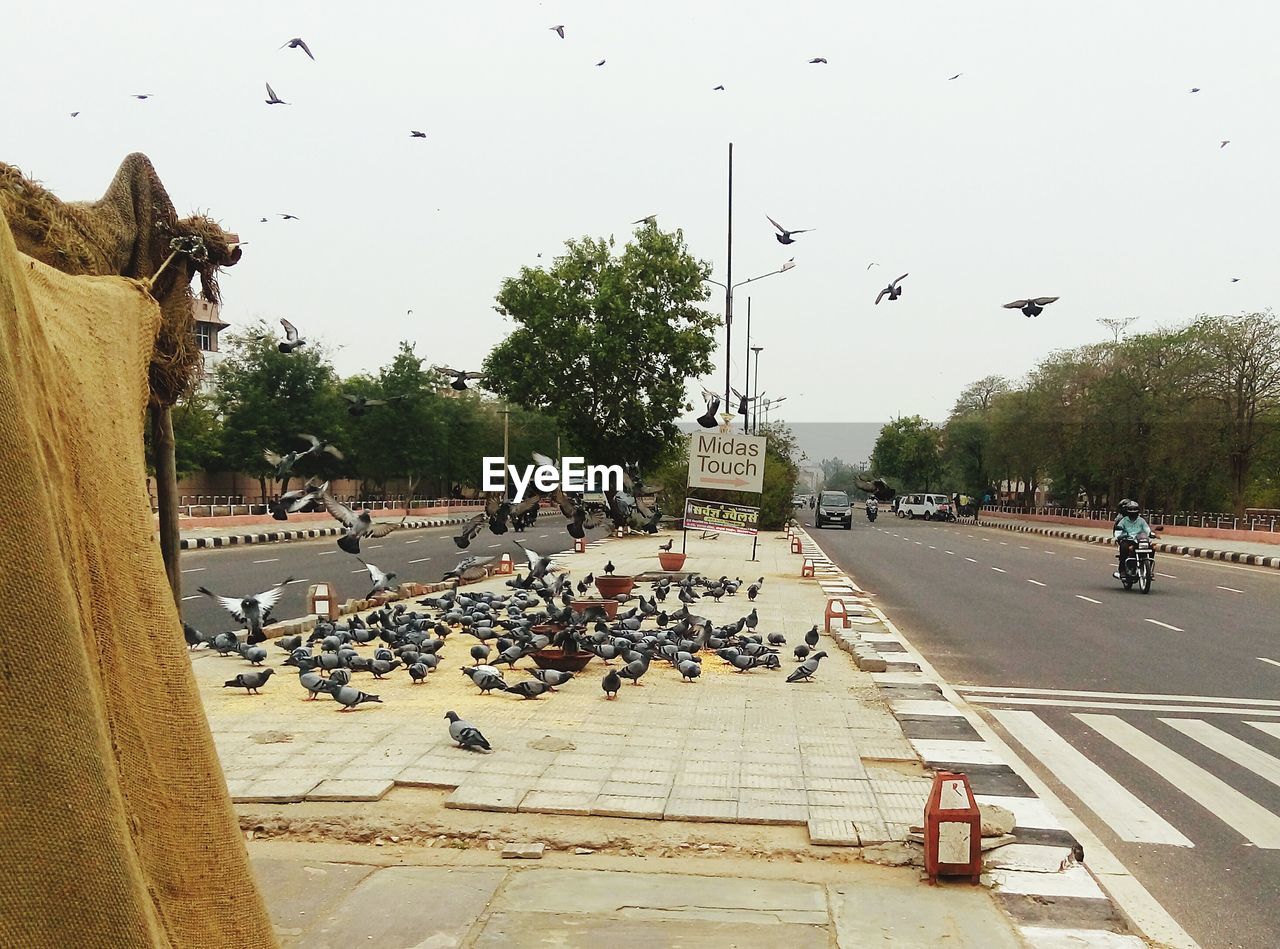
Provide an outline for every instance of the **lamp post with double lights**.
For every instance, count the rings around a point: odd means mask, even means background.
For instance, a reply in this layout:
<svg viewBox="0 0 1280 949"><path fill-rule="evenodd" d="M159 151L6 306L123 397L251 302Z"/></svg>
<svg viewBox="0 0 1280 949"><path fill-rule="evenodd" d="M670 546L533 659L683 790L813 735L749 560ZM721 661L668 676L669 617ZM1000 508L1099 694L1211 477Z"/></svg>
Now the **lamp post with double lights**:
<svg viewBox="0 0 1280 949"><path fill-rule="evenodd" d="M752 396L751 434L755 433L758 421L759 403L759 355L763 348L762 346L752 346L751 351L755 357L754 375L755 387L755 391Z"/></svg>
<svg viewBox="0 0 1280 949"><path fill-rule="evenodd" d="M725 289L726 364L726 378L723 403L725 414L731 416L729 409L731 405L731 336L733 304L733 291L739 287L768 277L787 272L796 266L794 260L788 260L779 269L731 284L727 284L710 278L704 278L705 282L711 283Z"/></svg>

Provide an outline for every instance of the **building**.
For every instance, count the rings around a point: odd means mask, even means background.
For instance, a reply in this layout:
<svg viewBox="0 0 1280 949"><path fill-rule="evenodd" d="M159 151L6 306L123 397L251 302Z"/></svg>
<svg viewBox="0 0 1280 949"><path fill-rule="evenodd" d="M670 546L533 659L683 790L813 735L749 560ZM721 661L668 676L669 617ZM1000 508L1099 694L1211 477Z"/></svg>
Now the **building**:
<svg viewBox="0 0 1280 949"><path fill-rule="evenodd" d="M220 309L218 305L202 299L193 300L193 308L195 324L193 332L203 357L203 369L199 386L201 392L209 394L214 390L213 373L222 356L219 343L219 334L230 325L220 320Z"/></svg>

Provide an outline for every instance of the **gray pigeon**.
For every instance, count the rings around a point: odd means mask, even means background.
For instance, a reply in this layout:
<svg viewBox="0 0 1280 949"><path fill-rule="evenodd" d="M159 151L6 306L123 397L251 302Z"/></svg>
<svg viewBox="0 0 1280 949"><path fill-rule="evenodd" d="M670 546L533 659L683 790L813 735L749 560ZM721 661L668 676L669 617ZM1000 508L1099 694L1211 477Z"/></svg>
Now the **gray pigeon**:
<svg viewBox="0 0 1280 949"><path fill-rule="evenodd" d="M331 672L328 678L329 684L341 686L349 684L351 680L351 673L348 669L340 668Z"/></svg>
<svg viewBox="0 0 1280 949"><path fill-rule="evenodd" d="M327 511L346 528L346 534L338 539L338 546L347 553L360 554L360 540L366 538L381 538L402 526L409 516L407 512L399 524L384 522L375 523L368 511L356 512L332 497L327 491L322 491L320 497Z"/></svg>
<svg viewBox="0 0 1280 949"><path fill-rule="evenodd" d="M416 685L425 680L429 674L430 670L426 664L419 662L408 665L407 669L413 684Z"/></svg>
<svg viewBox="0 0 1280 949"><path fill-rule="evenodd" d="M245 688L248 694L261 694L258 690L262 687L274 672L273 668L267 668L259 671L243 673L230 680L224 682L223 688L230 687Z"/></svg>
<svg viewBox="0 0 1280 949"><path fill-rule="evenodd" d="M621 679L616 670L610 669L602 679L602 688L608 699L616 698L619 689L621 685Z"/></svg>
<svg viewBox="0 0 1280 949"><path fill-rule="evenodd" d="M551 688L547 683L533 679L528 679L507 687L507 692L519 695L526 700L535 699L542 694Z"/></svg>
<svg viewBox="0 0 1280 949"><path fill-rule="evenodd" d="M480 690L482 694L488 694L491 690L507 691L507 685L498 670L491 666L475 666L473 667L463 667L461 671L469 676L473 682Z"/></svg>
<svg viewBox="0 0 1280 949"><path fill-rule="evenodd" d="M701 675L701 665L691 659L680 661L677 665L677 669L680 673L683 681L691 681Z"/></svg>
<svg viewBox="0 0 1280 949"><path fill-rule="evenodd" d="M492 751L491 746L478 729L458 716L455 711L448 711L444 717L450 722L449 729L450 736L462 749Z"/></svg>
<svg viewBox="0 0 1280 949"><path fill-rule="evenodd" d="M241 647L241 656L252 665L257 666L261 666L262 662L267 658L267 650L261 646L250 646L246 644Z"/></svg>
<svg viewBox="0 0 1280 949"><path fill-rule="evenodd" d="M307 700L314 700L318 694L329 691L332 685L317 672L308 670L300 670L299 677L299 683L310 693Z"/></svg>
<svg viewBox="0 0 1280 949"><path fill-rule="evenodd" d="M490 655L492 650L487 644L480 643L471 647L470 654L476 665L486 661Z"/></svg>
<svg viewBox="0 0 1280 949"><path fill-rule="evenodd" d="M536 669L531 671L534 678L546 684L552 691L556 691L556 687L574 678L573 673L550 669Z"/></svg>
<svg viewBox="0 0 1280 949"><path fill-rule="evenodd" d="M634 685L640 685L640 679L648 670L649 662L647 657L642 656L641 658L631 661L622 669L618 673L619 677L630 679Z"/></svg>
<svg viewBox="0 0 1280 949"><path fill-rule="evenodd" d="M807 631L804 638L806 644L812 649L816 648L819 642L819 634L817 625L815 623L808 632Z"/></svg>
<svg viewBox="0 0 1280 949"><path fill-rule="evenodd" d="M365 562L362 558L356 557L365 567L374 585L364 599L370 599L379 593L389 590L397 576L395 572L385 572L375 565Z"/></svg>
<svg viewBox="0 0 1280 949"><path fill-rule="evenodd" d="M279 600L288 584L295 578L291 577L264 592L240 598L227 597L221 596L204 587L198 588L198 592L215 599L239 622L244 624L249 633L247 641L252 646L267 639L263 631L263 624L268 621L272 610Z"/></svg>
<svg viewBox="0 0 1280 949"><path fill-rule="evenodd" d="M340 705L345 706L339 711L344 712L352 711L358 705L370 702L383 703L379 696L366 693L348 685L343 685L331 691L333 697Z"/></svg>
<svg viewBox="0 0 1280 949"><path fill-rule="evenodd" d="M375 679L382 679L389 673L393 671L402 664L400 659L384 660L386 659L372 659L369 668Z"/></svg>
<svg viewBox="0 0 1280 949"><path fill-rule="evenodd" d="M798 666L787 678L788 683L800 681L811 681L817 670L821 659L827 657L827 652L819 651L808 658Z"/></svg>

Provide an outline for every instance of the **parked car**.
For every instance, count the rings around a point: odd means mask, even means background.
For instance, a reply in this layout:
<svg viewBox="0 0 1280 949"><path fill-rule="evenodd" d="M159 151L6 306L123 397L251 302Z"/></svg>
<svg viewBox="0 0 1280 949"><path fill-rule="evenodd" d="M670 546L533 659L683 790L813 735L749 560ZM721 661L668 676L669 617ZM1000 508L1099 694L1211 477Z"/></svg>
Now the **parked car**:
<svg viewBox="0 0 1280 949"><path fill-rule="evenodd" d="M901 496L897 511L898 516L912 519L919 518L934 520L951 520L955 517L949 497L939 494L920 493Z"/></svg>
<svg viewBox="0 0 1280 949"><path fill-rule="evenodd" d="M818 497L814 517L814 528L821 528L825 524L836 523L842 525L847 530L851 530L852 522L852 503L845 492L823 491Z"/></svg>

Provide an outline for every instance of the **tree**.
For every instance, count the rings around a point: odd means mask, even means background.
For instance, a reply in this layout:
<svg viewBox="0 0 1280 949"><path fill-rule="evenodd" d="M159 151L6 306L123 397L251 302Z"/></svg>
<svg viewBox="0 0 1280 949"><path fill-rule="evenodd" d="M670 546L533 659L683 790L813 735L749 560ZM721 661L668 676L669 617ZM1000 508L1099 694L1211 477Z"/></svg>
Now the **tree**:
<svg viewBox="0 0 1280 949"><path fill-rule="evenodd" d="M989 375L963 388L951 412L953 417L974 413L984 414L988 411L995 396L1009 392L1012 387L1005 377L997 375Z"/></svg>
<svg viewBox="0 0 1280 949"><path fill-rule="evenodd" d="M263 457L264 448L279 453L308 447L298 436L303 432L336 443L344 450L345 413L338 393L336 375L321 346L313 344L288 354L277 352L277 339L261 321L242 336L231 336L232 349L217 367L215 403L223 419L222 455L231 468L258 476L263 496L269 496L268 483L272 468ZM327 477L336 476L346 468L327 454L309 457L295 474L317 474ZM287 490L288 481L279 490Z"/></svg>
<svg viewBox="0 0 1280 949"><path fill-rule="evenodd" d="M872 470L878 475L900 481L906 490L930 490L942 471L940 429L916 415L897 419L882 427L871 456Z"/></svg>
<svg viewBox="0 0 1280 949"><path fill-rule="evenodd" d="M843 491L851 495L859 489L857 484L859 477L866 473L850 465L838 458L820 460L819 465L823 472L823 485L826 490Z"/></svg>
<svg viewBox="0 0 1280 949"><path fill-rule="evenodd" d="M1233 510L1237 516L1243 516L1247 505L1246 492L1257 453L1267 436L1265 419L1280 407L1280 325L1270 310L1236 317L1201 317L1191 327L1195 345L1204 358L1192 382L1198 391L1217 405L1226 443L1226 457Z"/></svg>
<svg viewBox="0 0 1280 949"><path fill-rule="evenodd" d="M703 283L711 267L688 253L682 232L666 233L653 226L642 226L617 256L612 238L571 241L549 269L525 268L501 284L496 310L515 321L516 329L490 352L484 366L488 387L517 405L554 416L563 432L571 432L591 463L654 465L680 433L673 422L682 412L686 379L708 373L717 319L698 306L708 297Z"/></svg>

